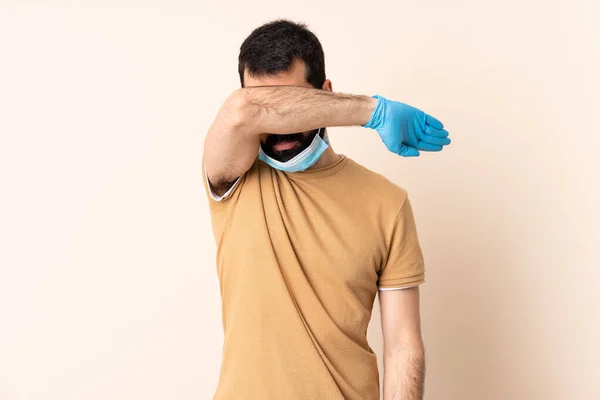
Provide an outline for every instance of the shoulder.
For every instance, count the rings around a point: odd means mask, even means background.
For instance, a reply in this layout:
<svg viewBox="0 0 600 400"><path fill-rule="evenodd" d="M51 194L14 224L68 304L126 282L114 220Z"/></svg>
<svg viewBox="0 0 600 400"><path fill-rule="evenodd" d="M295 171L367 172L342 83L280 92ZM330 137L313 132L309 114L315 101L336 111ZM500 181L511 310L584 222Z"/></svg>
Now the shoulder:
<svg viewBox="0 0 600 400"><path fill-rule="evenodd" d="M405 201L408 197L408 193L406 189L400 186L381 174L374 171L350 159L348 171L351 178L353 180L352 184L356 185L364 190L368 190L372 197L389 206L398 209Z"/></svg>

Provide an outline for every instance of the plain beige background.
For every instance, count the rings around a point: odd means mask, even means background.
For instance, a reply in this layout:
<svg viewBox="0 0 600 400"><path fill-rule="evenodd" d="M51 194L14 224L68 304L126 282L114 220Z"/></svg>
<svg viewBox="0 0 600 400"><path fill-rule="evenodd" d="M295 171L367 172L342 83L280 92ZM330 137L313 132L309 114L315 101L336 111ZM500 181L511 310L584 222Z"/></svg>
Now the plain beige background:
<svg viewBox="0 0 600 400"><path fill-rule="evenodd" d="M217 383L222 339L219 290L214 263L215 250L200 172L203 137L224 97L239 86L237 63L238 47L253 28L282 16L308 23L325 47L327 73L336 92L378 94L415 105L444 121L454 142L441 152L406 160L387 152L374 131L357 127L330 129L333 147L409 190L427 263L427 282L422 288L422 320L428 360L426 398L460 400L503 399L600 399L600 200L598 82L600 33L592 1L367 1L354 4L343 0L285 3L278 1L1 1L0 12L0 400L211 399ZM376 309L369 330L369 340L381 358L380 320Z"/></svg>

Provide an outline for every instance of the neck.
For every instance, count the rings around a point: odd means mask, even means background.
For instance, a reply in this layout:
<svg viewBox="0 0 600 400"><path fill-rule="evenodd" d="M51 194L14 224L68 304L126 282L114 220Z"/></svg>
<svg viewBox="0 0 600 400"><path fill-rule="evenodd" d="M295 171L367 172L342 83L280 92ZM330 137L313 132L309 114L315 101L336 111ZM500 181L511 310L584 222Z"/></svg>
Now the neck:
<svg viewBox="0 0 600 400"><path fill-rule="evenodd" d="M333 150L331 146L329 146L321 156L316 163L311 166L308 170L318 168L323 168L331 165L337 161L340 156Z"/></svg>

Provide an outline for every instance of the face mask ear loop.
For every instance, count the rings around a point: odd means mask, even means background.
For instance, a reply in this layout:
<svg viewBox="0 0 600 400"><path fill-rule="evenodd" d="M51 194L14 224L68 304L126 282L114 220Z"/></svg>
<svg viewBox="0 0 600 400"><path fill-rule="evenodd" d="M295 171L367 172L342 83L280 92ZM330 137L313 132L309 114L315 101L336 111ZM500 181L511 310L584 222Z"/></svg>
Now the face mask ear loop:
<svg viewBox="0 0 600 400"><path fill-rule="evenodd" d="M330 146L330 144L327 132L325 132L323 136L323 139L328 146ZM319 129L321 129L320 127Z"/></svg>

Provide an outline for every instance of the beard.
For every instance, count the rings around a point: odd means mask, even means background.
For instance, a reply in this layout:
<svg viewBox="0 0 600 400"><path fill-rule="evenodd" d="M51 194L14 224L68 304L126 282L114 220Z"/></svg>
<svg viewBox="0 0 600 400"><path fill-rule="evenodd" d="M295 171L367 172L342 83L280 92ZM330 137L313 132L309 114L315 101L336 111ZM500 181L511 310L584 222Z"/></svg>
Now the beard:
<svg viewBox="0 0 600 400"><path fill-rule="evenodd" d="M319 129L315 129L307 135L303 133L297 133L281 135L282 134L269 134L264 142L261 141L261 147L264 153L275 160L282 162L286 162L290 160L310 146L316 135L319 131ZM282 150L277 150L273 147L278 143L289 142L293 142L297 141L293 148ZM322 129L320 134L321 138L324 138L324 129Z"/></svg>

